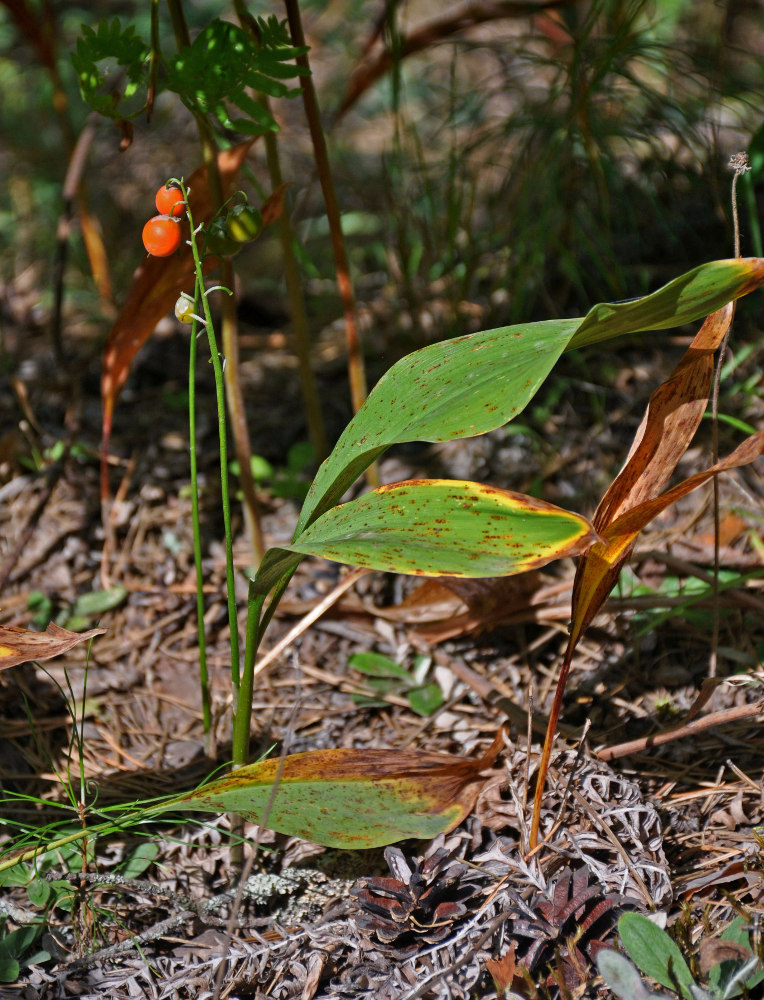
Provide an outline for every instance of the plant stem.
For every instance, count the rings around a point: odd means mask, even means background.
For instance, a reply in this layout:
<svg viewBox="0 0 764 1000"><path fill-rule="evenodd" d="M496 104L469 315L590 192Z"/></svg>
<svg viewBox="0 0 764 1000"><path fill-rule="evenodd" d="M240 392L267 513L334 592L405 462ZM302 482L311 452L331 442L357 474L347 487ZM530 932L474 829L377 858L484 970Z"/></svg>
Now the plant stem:
<svg viewBox="0 0 764 1000"><path fill-rule="evenodd" d="M241 388L235 298L233 294L226 297L221 304L221 328L223 352L226 359L225 383L234 444L239 467L247 531L250 541L253 565L259 564L265 549L255 488L250 462L252 450L246 420L246 414ZM208 121L200 115L195 116L214 209L220 209L224 201L224 193L218 165L218 144ZM191 44L181 0L167 0L179 52ZM229 258L221 261L221 283L234 292L234 266Z"/></svg>
<svg viewBox="0 0 764 1000"><path fill-rule="evenodd" d="M189 360L188 401L189 423L189 446L192 515L193 547L196 577L199 663L199 672L205 745L205 752L209 758L213 757L211 736L212 724L210 691L206 657L206 644L204 616L203 572L202 561L196 440L195 382L197 350L197 322L195 319L191 328ZM197 286L195 290L194 313L198 312L200 296L204 291Z"/></svg>
<svg viewBox="0 0 764 1000"><path fill-rule="evenodd" d="M230 639L233 704L237 705L240 680L239 641L235 594L235 583L229 488L224 377L207 295L204 291L203 271L191 211L187 208L188 219L191 230L190 243L194 260L197 287L200 291L214 375L218 421L221 481L221 503L224 523L226 558L226 581ZM182 184L183 195L187 205L187 191ZM234 708L234 728L236 725L236 708Z"/></svg>
<svg viewBox="0 0 764 1000"><path fill-rule="evenodd" d="M306 76L302 78L302 96L312 141L315 161L324 198L337 274L337 281L343 306L348 357L348 370L353 411L358 412L367 395L367 389L361 341L357 326L354 297L340 215L316 93L310 71L308 56L304 53L296 57L296 63L307 70ZM306 47L298 0L284 0L293 44L298 47Z"/></svg>

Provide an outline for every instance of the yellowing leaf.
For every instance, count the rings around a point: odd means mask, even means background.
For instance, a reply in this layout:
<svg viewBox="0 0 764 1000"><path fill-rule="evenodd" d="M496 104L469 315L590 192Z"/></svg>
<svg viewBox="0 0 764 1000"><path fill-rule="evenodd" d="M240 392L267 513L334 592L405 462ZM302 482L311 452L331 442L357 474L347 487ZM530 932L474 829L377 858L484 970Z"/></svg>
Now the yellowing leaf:
<svg viewBox="0 0 764 1000"><path fill-rule="evenodd" d="M410 480L383 486L326 512L302 532L291 545L269 550L254 583L260 593L268 590L289 565L295 565L303 555L314 555L372 569L417 575L477 578L511 575L545 565L552 560L579 554L587 549L597 537L589 522L582 516L532 497L490 486L459 480Z"/></svg>
<svg viewBox="0 0 764 1000"><path fill-rule="evenodd" d="M59 655L97 635L104 634L107 629L97 628L84 632L74 633L51 622L44 633L11 626L0 626L0 670L33 660L46 660Z"/></svg>
<svg viewBox="0 0 764 1000"><path fill-rule="evenodd" d="M259 824L275 784L276 790L266 821L269 828L331 847L362 848L380 846L411 837L430 838L457 825L472 810L482 781L481 772L492 765L504 743L501 731L487 752L476 760L453 755L388 749L327 749L295 754L242 767L191 792L151 808L151 812L194 810L237 813Z"/></svg>

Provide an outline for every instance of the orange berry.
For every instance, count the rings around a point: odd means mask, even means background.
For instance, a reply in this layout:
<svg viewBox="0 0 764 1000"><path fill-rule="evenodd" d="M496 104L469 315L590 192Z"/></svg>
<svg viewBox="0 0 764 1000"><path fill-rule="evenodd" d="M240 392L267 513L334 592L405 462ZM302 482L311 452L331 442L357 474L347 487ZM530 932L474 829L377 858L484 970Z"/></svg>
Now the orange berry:
<svg viewBox="0 0 764 1000"><path fill-rule="evenodd" d="M159 215L150 219L144 226L142 235L144 246L150 255L158 257L166 257L172 255L179 248L181 241L181 227L179 222L168 215Z"/></svg>
<svg viewBox="0 0 764 1000"><path fill-rule="evenodd" d="M180 189L174 185L167 187L164 185L157 191L155 199L157 209L160 214L169 215L178 218L184 214L185 208L182 195Z"/></svg>

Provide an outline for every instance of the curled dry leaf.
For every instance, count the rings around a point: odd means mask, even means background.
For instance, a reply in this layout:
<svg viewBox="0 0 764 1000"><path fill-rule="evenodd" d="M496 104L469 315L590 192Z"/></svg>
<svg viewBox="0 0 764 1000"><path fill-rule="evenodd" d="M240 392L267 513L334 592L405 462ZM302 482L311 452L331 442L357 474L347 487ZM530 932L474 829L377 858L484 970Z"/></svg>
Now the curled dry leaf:
<svg viewBox="0 0 764 1000"><path fill-rule="evenodd" d="M26 629L9 626L0 626L0 670L33 660L46 660L62 654L77 645L105 632L104 628L97 628L77 633L70 631L51 622L45 632L33 632Z"/></svg>
<svg viewBox="0 0 764 1000"><path fill-rule="evenodd" d="M605 494L594 515L593 525L604 540L580 559L574 583L571 638L569 646L571 650L610 592L624 563L633 550L640 530L658 513L677 499L678 495L664 504L648 505L665 486L692 439L706 409L714 369L714 354L732 321L734 306L729 304L708 317L670 377L653 393L624 467ZM627 512L644 510L644 516L637 515L629 521L622 520Z"/></svg>

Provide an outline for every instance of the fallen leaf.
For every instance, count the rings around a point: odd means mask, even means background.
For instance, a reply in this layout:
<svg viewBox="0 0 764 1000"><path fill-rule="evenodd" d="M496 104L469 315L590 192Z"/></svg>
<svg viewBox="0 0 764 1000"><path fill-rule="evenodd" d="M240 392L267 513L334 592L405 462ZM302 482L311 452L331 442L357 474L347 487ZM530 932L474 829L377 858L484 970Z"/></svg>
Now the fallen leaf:
<svg viewBox="0 0 764 1000"><path fill-rule="evenodd" d="M702 975L706 976L714 966L726 961L745 962L753 956L750 948L734 941L719 939L702 938L699 948L700 970Z"/></svg>
<svg viewBox="0 0 764 1000"><path fill-rule="evenodd" d="M97 628L82 632L72 632L51 622L45 632L34 632L26 629L10 626L0 626L0 670L33 660L46 660L62 654L77 645L105 632L105 628Z"/></svg>
<svg viewBox="0 0 764 1000"><path fill-rule="evenodd" d="M277 785L267 817L268 828L333 848L366 848L385 845L411 837L427 839L456 827L472 810L483 780L480 773L492 765L504 744L501 730L485 754L475 760L454 755L389 749L328 749L295 754L242 767L189 793L152 807L150 813L184 810L233 812L259 824L274 789Z"/></svg>
<svg viewBox="0 0 764 1000"><path fill-rule="evenodd" d="M511 941L507 950L499 959L484 958L484 962L487 970L493 979L500 996L504 995L512 986L515 976L516 961L515 954L515 942Z"/></svg>

